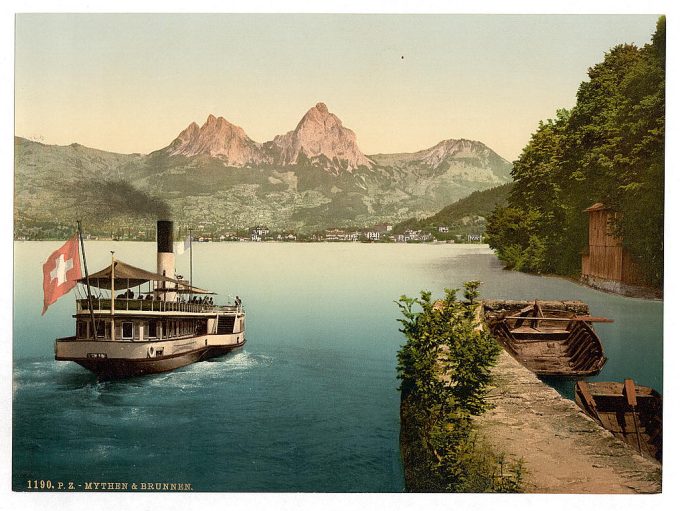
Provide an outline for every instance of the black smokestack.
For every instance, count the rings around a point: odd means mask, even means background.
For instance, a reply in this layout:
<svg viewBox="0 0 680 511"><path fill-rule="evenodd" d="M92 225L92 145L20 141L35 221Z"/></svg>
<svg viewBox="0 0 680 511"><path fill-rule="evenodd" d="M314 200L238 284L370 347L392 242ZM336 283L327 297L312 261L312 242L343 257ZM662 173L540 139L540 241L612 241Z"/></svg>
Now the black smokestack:
<svg viewBox="0 0 680 511"><path fill-rule="evenodd" d="M157 253L173 253L173 222L168 220L157 220Z"/></svg>

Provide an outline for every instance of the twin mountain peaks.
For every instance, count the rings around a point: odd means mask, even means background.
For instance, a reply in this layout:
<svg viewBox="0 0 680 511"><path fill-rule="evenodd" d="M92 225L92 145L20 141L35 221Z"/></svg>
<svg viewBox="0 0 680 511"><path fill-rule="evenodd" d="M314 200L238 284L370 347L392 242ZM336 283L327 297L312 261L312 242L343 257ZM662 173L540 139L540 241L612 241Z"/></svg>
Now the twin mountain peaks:
<svg viewBox="0 0 680 511"><path fill-rule="evenodd" d="M371 169L376 166L376 161L365 155L358 146L355 133L344 126L339 118L328 110L324 103L319 102L307 111L294 129L267 142L261 143L252 140L241 127L231 123L224 118L210 114L202 127L194 122L181 132L173 142L160 151L169 155L191 157L205 155L222 160L227 166L240 167L266 165L287 166L299 164L302 160L315 166L322 167L334 174L345 171L353 172L360 167ZM444 140L432 148L412 154L419 160L434 167L443 162L446 157L461 153L492 153L483 143L464 140Z"/></svg>
<svg viewBox="0 0 680 511"><path fill-rule="evenodd" d="M276 136L272 141L261 143L253 141L242 128L231 123L222 117L209 116L201 128L195 122L191 124L167 147L162 150L171 155L179 155L189 157L204 155L221 159L229 166L241 167L255 165L267 164L284 166L297 164L301 157L334 171L352 171L361 166L370 168L375 164L362 153L357 144L354 132L342 126L342 121L335 115L329 112L324 103L317 103L302 118L295 129L283 135Z"/></svg>

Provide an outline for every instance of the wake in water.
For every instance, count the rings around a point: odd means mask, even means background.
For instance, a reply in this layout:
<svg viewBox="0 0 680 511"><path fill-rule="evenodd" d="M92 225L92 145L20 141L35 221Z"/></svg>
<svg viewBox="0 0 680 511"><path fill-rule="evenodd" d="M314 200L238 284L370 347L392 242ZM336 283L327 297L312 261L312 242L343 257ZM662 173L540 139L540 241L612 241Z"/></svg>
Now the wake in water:
<svg viewBox="0 0 680 511"><path fill-rule="evenodd" d="M262 367L269 367L272 363L271 357L251 354L246 351L241 351L234 354L230 354L189 365L174 371L157 375L152 378L151 385L176 385L183 388L187 388L195 386L205 386L208 381L219 381L244 374Z"/></svg>
<svg viewBox="0 0 680 511"><path fill-rule="evenodd" d="M78 395L87 403L122 393L132 396L149 388L175 388L180 391L203 387L246 374L261 367L271 367L273 359L269 356L252 354L246 351L241 351L217 358L196 363L170 372L110 381L98 381L96 375L74 364L49 360L22 360L15 363L13 378L13 396L23 392L47 391L49 388L50 393L64 391L72 395Z"/></svg>
<svg viewBox="0 0 680 511"><path fill-rule="evenodd" d="M235 354L208 360L205 365L215 365L228 370L246 370L261 366L266 367L271 367L273 358L265 355L258 355L252 354L244 350Z"/></svg>

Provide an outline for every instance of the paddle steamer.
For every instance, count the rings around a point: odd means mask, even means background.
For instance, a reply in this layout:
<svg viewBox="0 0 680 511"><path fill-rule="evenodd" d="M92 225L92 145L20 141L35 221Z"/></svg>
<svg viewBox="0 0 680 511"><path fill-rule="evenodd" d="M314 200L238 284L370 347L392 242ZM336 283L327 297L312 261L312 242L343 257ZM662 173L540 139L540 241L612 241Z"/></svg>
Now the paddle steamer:
<svg viewBox="0 0 680 511"><path fill-rule="evenodd" d="M171 221L161 220L157 224L157 272L152 272L135 267L113 258L109 266L78 281L86 290L86 298L76 299L76 332L74 336L57 339L55 345L55 359L61 361L74 361L104 379L119 378L167 371L224 354L245 345L245 311L238 296L232 304L217 305L213 303L213 292L193 286L192 282L175 275L175 258L173 250L173 225Z"/></svg>

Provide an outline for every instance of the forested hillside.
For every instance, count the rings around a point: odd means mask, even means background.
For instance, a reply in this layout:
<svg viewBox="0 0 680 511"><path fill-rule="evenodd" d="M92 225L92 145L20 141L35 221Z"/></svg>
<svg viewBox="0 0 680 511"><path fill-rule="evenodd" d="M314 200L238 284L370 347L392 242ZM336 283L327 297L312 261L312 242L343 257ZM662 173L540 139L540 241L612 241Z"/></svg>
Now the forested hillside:
<svg viewBox="0 0 680 511"><path fill-rule="evenodd" d="M400 233L408 229L422 229L435 231L438 226L453 226L462 223L466 218L487 217L499 206L505 206L513 184L508 183L486 190L473 192L468 196L448 205L432 216L422 219L410 218L394 226L394 232Z"/></svg>
<svg viewBox="0 0 680 511"><path fill-rule="evenodd" d="M665 17L660 17L650 43L641 48L629 44L616 46L606 53L603 61L588 70L588 79L579 86L575 108L568 110L559 110L554 118L541 123L513 167L514 184L506 207L498 207L488 221L487 240L508 267L531 272L546 272L571 275L580 273L580 253L587 245L587 215L582 211L596 202L601 202L618 214L610 229L623 238L624 245L641 265L650 284L660 286L663 281L664 144L665 124Z"/></svg>

